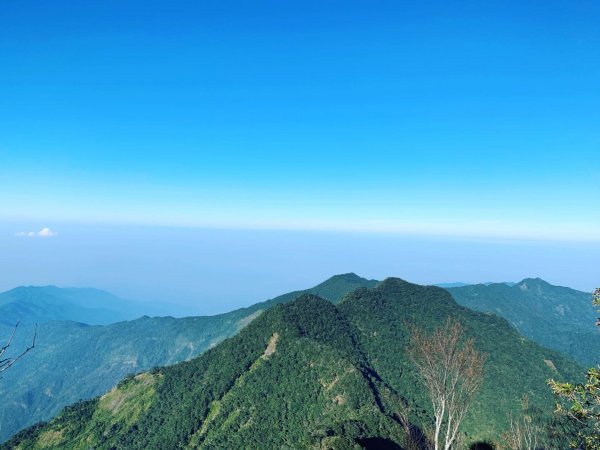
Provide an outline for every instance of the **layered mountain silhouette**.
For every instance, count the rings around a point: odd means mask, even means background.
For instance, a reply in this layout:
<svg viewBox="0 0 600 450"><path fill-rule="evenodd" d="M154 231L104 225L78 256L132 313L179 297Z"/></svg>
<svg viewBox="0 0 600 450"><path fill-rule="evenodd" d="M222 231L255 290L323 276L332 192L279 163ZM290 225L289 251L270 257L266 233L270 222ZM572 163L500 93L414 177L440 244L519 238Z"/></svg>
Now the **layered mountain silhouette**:
<svg viewBox="0 0 600 450"><path fill-rule="evenodd" d="M522 337L506 320L492 314L473 311L457 304L448 291L436 287L415 285L398 279L387 279L376 286L355 288L340 301L334 298L324 299L305 293L293 301L271 301L269 310L259 314L235 336L225 340L199 357L168 367L159 368L128 377L102 396L72 405L49 422L22 431L0 448L63 449L89 448L104 449L251 448L403 448L407 436L397 420L397 412L409 404L412 412L410 418L416 429L428 426L428 402L415 371L406 356L410 325L433 330L450 316L460 320L479 350L489 354L483 387L465 423L466 441L497 438L507 427L506 414L517 409L522 393L528 393L532 404L551 411L553 399L546 385L547 378L574 379L583 371L575 362L557 352L546 349Z"/></svg>
<svg viewBox="0 0 600 450"><path fill-rule="evenodd" d="M125 309L127 304L105 292L89 289L60 289L55 287L19 288L0 295L0 312L5 305L18 312L9 319L0 315L10 326L0 327L0 338L9 337L15 320L24 320L18 331L13 348L22 348L29 343L33 333L31 316L39 323L36 347L11 370L4 373L0 385L0 441L5 440L24 427L52 417L64 407L81 399L87 399L103 393L112 387L127 374L191 359L236 333L267 309L277 304L291 301L304 293L313 293L334 302L339 301L343 296L359 287L374 286L377 281L364 279L354 274L346 274L333 277L311 289L289 293L252 306L216 316L178 318L168 317L142 317L135 320L118 322L105 326L93 326L66 320L84 320L88 318L91 323L113 322L128 316L119 315L118 308ZM47 322L52 318L64 320Z"/></svg>
<svg viewBox="0 0 600 450"><path fill-rule="evenodd" d="M592 303L591 294L564 287L554 286L539 278L529 278L511 286L504 283L497 283L486 285L482 284L448 288L455 299L461 304L475 310L494 313L505 318L524 336L542 345L562 352L571 356L587 366L591 366L600 363L600 330L595 325L594 319L597 315Z"/></svg>
<svg viewBox="0 0 600 450"><path fill-rule="evenodd" d="M0 294L0 325L12 327L18 322L24 325L60 320L67 320L94 325L102 325L139 318L144 315L164 315L175 307L171 305L129 301L102 290L87 288L61 288L54 286L21 286Z"/></svg>

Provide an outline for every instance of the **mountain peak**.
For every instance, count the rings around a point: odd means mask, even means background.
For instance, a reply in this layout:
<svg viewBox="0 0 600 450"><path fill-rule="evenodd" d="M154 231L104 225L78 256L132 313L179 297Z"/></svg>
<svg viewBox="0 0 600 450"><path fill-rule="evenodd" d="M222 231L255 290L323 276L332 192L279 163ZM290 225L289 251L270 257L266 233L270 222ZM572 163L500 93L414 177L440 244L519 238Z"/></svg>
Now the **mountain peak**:
<svg viewBox="0 0 600 450"><path fill-rule="evenodd" d="M532 289L537 289L537 290L553 286L544 280L538 277L535 278L527 278L518 283L513 287L515 287L523 291L526 291Z"/></svg>
<svg viewBox="0 0 600 450"><path fill-rule="evenodd" d="M337 304L347 294L361 287L374 287L378 284L378 280L369 280L361 277L353 273L346 273L333 276L320 284L309 290L309 292L329 301Z"/></svg>
<svg viewBox="0 0 600 450"><path fill-rule="evenodd" d="M394 290L398 288L403 288L409 286L418 286L400 278L393 277L386 278L378 284L377 288L381 290Z"/></svg>
<svg viewBox="0 0 600 450"><path fill-rule="evenodd" d="M350 273L347 273L335 275L331 277L322 283L321 284L329 283L335 281L344 281L354 283L358 283L366 281L370 281L366 279L362 277L361 277L353 272L348 272Z"/></svg>
<svg viewBox="0 0 600 450"><path fill-rule="evenodd" d="M530 277L531 278L526 278L522 280L519 284L521 283L525 283L526 282L540 284L548 285L551 283L546 282L546 281L539 277L532 278Z"/></svg>

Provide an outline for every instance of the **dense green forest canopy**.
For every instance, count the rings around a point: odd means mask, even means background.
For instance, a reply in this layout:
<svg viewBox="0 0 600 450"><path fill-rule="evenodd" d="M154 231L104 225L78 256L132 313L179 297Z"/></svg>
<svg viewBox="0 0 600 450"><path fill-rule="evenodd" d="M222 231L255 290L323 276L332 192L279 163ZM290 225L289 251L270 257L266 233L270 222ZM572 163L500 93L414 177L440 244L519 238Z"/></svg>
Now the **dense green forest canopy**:
<svg viewBox="0 0 600 450"><path fill-rule="evenodd" d="M0 442L7 439L22 428L52 417L64 407L81 399L88 399L106 392L128 374L191 359L236 333L267 309L277 304L291 301L304 293L312 293L336 303L346 294L359 287L373 286L378 282L364 279L354 274L336 275L308 290L289 293L251 306L220 315L182 318L164 317L144 317L103 326L91 326L71 321L46 321L50 318L89 317L102 305L110 306L119 301L105 292L86 289L62 289L51 287L16 289L0 295L0 313L3 304L26 315L32 308L40 321L36 349L21 360L15 370L5 372L0 387ZM13 348L23 348L30 343L33 327L22 323ZM0 326L0 337L9 336L18 315L7 320L10 325ZM121 317L120 315L96 316L95 320Z"/></svg>
<svg viewBox="0 0 600 450"><path fill-rule="evenodd" d="M524 336L546 347L560 351L574 358L585 365L595 365L600 363L600 331L590 318L596 315L591 301L592 294L564 287L551 285L543 280L538 278L524 280L511 286L504 283L480 284L448 289L459 304L478 311L491 312L505 318Z"/></svg>
<svg viewBox="0 0 600 450"><path fill-rule="evenodd" d="M461 321L479 349L489 354L483 387L465 423L466 440L497 439L507 426L506 413L518 410L522 394L527 393L533 404L547 411L552 411L553 398L545 384L548 378L575 379L582 371L578 365L555 351L548 350L524 338L505 320L491 314L475 312L457 304L448 292L440 288L419 286L397 279L388 279L375 287L356 289L336 305L312 295L305 295L287 304L279 304L259 316L239 333L194 359L127 378L111 391L98 398L73 405L47 424L24 430L7 443L1 449L79 448L118 449L155 448L232 448L247 447L306 448L310 447L353 448L372 442L403 446L407 435L396 419L400 408L411 405L411 422L424 429L430 419L427 400L405 351L411 323L427 330L435 328L451 316Z"/></svg>

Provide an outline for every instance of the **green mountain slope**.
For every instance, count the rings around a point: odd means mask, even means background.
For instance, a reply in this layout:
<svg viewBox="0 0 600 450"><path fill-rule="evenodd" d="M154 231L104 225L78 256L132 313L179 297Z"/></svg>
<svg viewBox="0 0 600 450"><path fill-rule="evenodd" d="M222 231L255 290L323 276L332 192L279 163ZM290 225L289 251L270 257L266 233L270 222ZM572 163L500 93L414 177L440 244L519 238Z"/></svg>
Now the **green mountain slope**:
<svg viewBox="0 0 600 450"><path fill-rule="evenodd" d="M198 359L130 378L102 397L70 408L45 427L28 430L7 444L7 448L128 448L176 449L181 448L307 448L325 443L343 445L359 439L378 438L398 441L402 439L402 431L378 404L380 382L373 379L364 356L355 343L354 330L334 306L324 300L306 295L301 300L275 308L256 320L237 336L224 342Z"/></svg>
<svg viewBox="0 0 600 450"><path fill-rule="evenodd" d="M533 404L552 411L552 400L545 383L547 378L573 379L583 370L570 360L524 339L503 319L461 307L441 288L414 285L398 279L389 279L374 288L361 288L350 294L336 306L309 294L293 302L276 306L260 316L236 336L225 341L196 359L128 378L104 396L71 406L48 424L23 431L2 447L11 449L80 448L114 449L241 448L352 448L358 446L374 448L399 448L404 442L404 433L394 419L403 397L414 406L416 425L425 425L429 406L404 351L408 341L407 322L431 329L444 322L448 315L460 318L481 350L490 354L484 385L465 426L472 439L494 439L506 428L506 412L518 409L520 395L528 393Z"/></svg>
<svg viewBox="0 0 600 450"><path fill-rule="evenodd" d="M488 285L475 285L447 289L460 304L475 310L494 313L507 319L523 335L546 347L561 351L576 359L587 366L598 364L600 360L600 331L594 324L595 310L591 303L591 294L564 287L551 285L543 280L537 279L526 279L512 286L501 283Z"/></svg>
<svg viewBox="0 0 600 450"><path fill-rule="evenodd" d="M397 279L387 279L375 289L360 289L351 294L338 307L360 331L359 335L362 346L369 355L374 368L392 387L422 404L427 403L413 374L412 367L403 354L408 341L407 322L426 329L432 329L443 324L448 316L456 317L466 326L467 334L474 338L478 349L488 354L485 381L481 392L465 425L471 435L483 439L494 439L507 427L506 414L509 410L517 410L520 397L525 393L529 395L531 402L552 411L553 399L545 381L553 376L562 379L574 379L582 373L577 364L557 352L546 349L524 338L505 320L495 315L476 312L458 305L446 290L437 287L416 285Z"/></svg>
<svg viewBox="0 0 600 450"><path fill-rule="evenodd" d="M43 323L39 325L36 349L11 370L4 373L0 385L0 442L7 439L19 430L41 420L48 420L64 407L80 399L87 399L98 395L108 390L127 374L190 359L213 347L224 339L235 334L269 307L292 300L306 292L320 293L335 303L347 293L361 286L372 286L375 282L363 279L353 274L347 274L333 277L311 289L287 294L246 308L215 316L176 319L172 317L143 317L139 319L105 326L89 326L72 322L55 322ZM13 349L23 348L31 338L33 329L26 326L19 329ZM12 329L0 326L0 338L8 337Z"/></svg>

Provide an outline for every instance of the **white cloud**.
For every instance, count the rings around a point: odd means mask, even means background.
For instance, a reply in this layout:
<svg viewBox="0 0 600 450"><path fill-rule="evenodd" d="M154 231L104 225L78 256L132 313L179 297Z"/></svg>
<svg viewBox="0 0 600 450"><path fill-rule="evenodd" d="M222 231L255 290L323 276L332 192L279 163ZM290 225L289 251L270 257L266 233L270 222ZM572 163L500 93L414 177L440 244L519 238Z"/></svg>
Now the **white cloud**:
<svg viewBox="0 0 600 450"><path fill-rule="evenodd" d="M46 227L43 227L37 234L38 236L43 237L53 237L57 235L58 233L55 232Z"/></svg>
<svg viewBox="0 0 600 450"><path fill-rule="evenodd" d="M15 236L20 237L44 237L44 238L56 236L58 233L54 231L47 227L43 227L40 231L36 232L32 231L27 232L23 231L15 233Z"/></svg>

